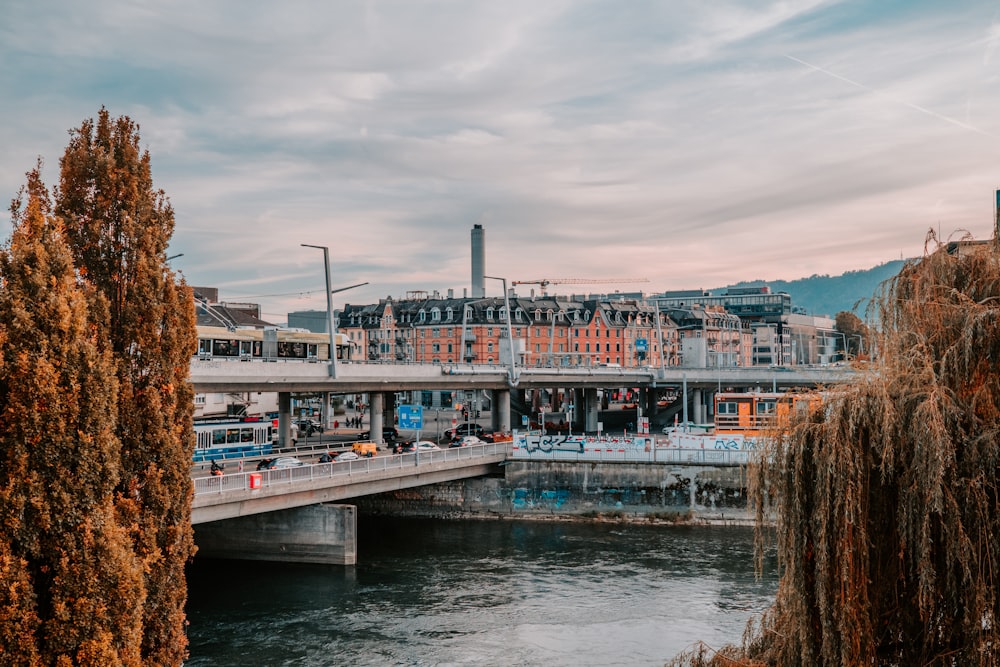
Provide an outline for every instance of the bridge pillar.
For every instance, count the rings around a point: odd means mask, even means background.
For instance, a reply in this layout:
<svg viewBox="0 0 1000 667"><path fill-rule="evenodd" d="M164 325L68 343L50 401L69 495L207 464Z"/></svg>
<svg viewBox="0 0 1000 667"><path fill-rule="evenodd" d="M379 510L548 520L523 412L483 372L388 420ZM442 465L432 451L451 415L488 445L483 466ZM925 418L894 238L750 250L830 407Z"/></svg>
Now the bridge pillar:
<svg viewBox="0 0 1000 667"><path fill-rule="evenodd" d="M704 399L704 392L700 389L695 389L693 392L693 404L694 414L692 418L692 421L697 424L702 424L706 422Z"/></svg>
<svg viewBox="0 0 1000 667"><path fill-rule="evenodd" d="M598 393L596 388L585 388L583 391L584 399L581 412L585 420L584 429L587 433L594 433L597 431L599 419L599 408Z"/></svg>
<svg viewBox="0 0 1000 667"><path fill-rule="evenodd" d="M510 394L510 389L499 389L491 391L491 426L494 431L499 431L510 432L512 429L511 421Z"/></svg>
<svg viewBox="0 0 1000 667"><path fill-rule="evenodd" d="M282 448L292 446L291 439L291 394L288 392L278 392L278 445Z"/></svg>
<svg viewBox="0 0 1000 667"><path fill-rule="evenodd" d="M572 388L572 395L573 415L572 426L574 431L579 432L586 429L586 407L584 390L581 388Z"/></svg>
<svg viewBox="0 0 1000 667"><path fill-rule="evenodd" d="M657 392L650 388L643 388L644 402L644 406L643 415L649 419L650 430L652 433L658 409L657 398Z"/></svg>
<svg viewBox="0 0 1000 667"><path fill-rule="evenodd" d="M383 408L384 395L379 392L372 392L370 395L370 404L369 408L370 414L370 440L379 444L384 444L382 434L382 430L384 425L383 416L384 406Z"/></svg>
<svg viewBox="0 0 1000 667"><path fill-rule="evenodd" d="M198 524L194 528L199 557L228 559L330 564L335 565L355 565L357 558L356 507L351 505L317 504L307 506Z"/></svg>

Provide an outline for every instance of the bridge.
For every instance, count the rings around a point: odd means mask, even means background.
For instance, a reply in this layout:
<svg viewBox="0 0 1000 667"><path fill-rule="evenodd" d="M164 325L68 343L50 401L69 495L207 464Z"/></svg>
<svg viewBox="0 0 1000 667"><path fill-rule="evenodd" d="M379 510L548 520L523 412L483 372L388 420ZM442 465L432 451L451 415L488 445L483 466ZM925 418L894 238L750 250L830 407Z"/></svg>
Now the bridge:
<svg viewBox="0 0 1000 667"><path fill-rule="evenodd" d="M471 478L499 475L507 464L534 462L585 463L588 471L594 463L632 464L634 469L676 471L678 466L717 470L747 465L753 451L718 449L685 449L657 446L643 448L620 444L616 438L591 443L585 451L539 450L509 442L495 443L398 455L386 455L349 461L311 464L299 467L194 478L192 514L199 554L227 558L346 564L356 563L356 507L340 503L351 498ZM694 503L694 482L689 486Z"/></svg>
<svg viewBox="0 0 1000 667"><path fill-rule="evenodd" d="M383 455L348 461L312 464L294 468L276 469L195 478L195 495L192 506L192 524L197 524L322 503L337 502L360 496L490 474L499 471L497 465L507 459L510 448L510 442L505 442L398 455Z"/></svg>
<svg viewBox="0 0 1000 667"><path fill-rule="evenodd" d="M373 440L381 442L386 396L391 402L395 392L429 390L488 390L493 392L493 430L512 431L510 394L511 390L564 388L574 391L576 429L591 432L598 430L598 389L627 387L638 388L645 394L644 416L653 417L657 410L653 390L659 387L686 387L695 392L693 421L706 421L700 393L722 387L756 388L776 391L797 388L825 386L849 381L856 372L847 366L731 367L697 368L675 367L613 367L515 368L496 365L442 364L401 364L354 362L337 363L335 377L326 362L299 360L194 359L191 363L191 377L196 393L274 392L278 393L279 441L283 446L290 441L290 396L294 393L368 394L371 398L369 422Z"/></svg>
<svg viewBox="0 0 1000 667"><path fill-rule="evenodd" d="M341 503L349 498L500 473L501 465L516 459L582 461L579 454L563 453L514 452L509 442L304 466L297 468L240 473L196 479L192 515L200 552L219 556L330 563L354 564L356 508ZM291 393L326 392L336 394L367 393L371 400L370 430L374 439L381 442L383 395L401 391L492 389L497 403L492 416L510 429L510 390L561 387L580 390L579 410L585 418L582 428L589 432L597 431L598 388L683 386L698 392L725 386L776 389L823 386L849 381L855 374L849 367L727 368L625 368L615 367L529 368L517 370L499 366L465 365L342 363L333 377L327 364L302 361L192 360L191 379L196 392L277 392L279 396L279 431L282 443L288 441ZM627 460L634 463L728 466L746 464L747 452L683 451L652 446L648 452L610 450L596 454L598 460ZM589 462L596 455L583 455Z"/></svg>
<svg viewBox="0 0 1000 667"><path fill-rule="evenodd" d="M191 363L191 377L196 393L257 392L326 392L344 394L423 390L538 388L562 387L583 388L677 386L686 383L689 387L708 389L718 386L811 387L842 383L854 377L856 372L848 366L726 367L705 368L667 367L607 367L525 368L511 369L497 365L428 364L403 364L352 362L337 362L336 377L331 377L327 363L292 360L268 361L248 361L221 359L205 360L194 358Z"/></svg>

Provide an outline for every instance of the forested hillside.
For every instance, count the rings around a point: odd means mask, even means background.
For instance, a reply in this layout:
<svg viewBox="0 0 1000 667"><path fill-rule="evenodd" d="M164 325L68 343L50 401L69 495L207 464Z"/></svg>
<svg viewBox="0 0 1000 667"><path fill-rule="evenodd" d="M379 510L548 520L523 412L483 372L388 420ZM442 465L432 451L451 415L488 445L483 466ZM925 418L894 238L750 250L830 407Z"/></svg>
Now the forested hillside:
<svg viewBox="0 0 1000 667"><path fill-rule="evenodd" d="M788 292L792 297L792 302L796 310L810 314L832 316L841 311L851 311L863 318L867 303L874 295L880 284L898 274L905 262L904 260L894 260L866 270L847 272L839 276L820 275L789 281L747 281L712 290L713 294L722 294L730 287L746 287L758 285L768 285L772 292Z"/></svg>

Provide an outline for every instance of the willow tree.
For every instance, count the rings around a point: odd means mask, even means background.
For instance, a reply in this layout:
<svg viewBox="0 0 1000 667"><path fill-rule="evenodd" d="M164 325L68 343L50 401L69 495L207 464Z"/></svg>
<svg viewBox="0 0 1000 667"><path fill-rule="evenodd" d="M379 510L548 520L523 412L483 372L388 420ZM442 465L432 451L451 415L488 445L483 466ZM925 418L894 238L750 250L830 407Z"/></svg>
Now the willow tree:
<svg viewBox="0 0 1000 667"><path fill-rule="evenodd" d="M115 428L116 383L112 359L101 346L89 312L100 309L100 297L80 287L60 220L52 217L50 198L36 167L11 207L13 231L9 246L0 251L0 400L4 426L0 435L0 664L140 665L142 571L128 535L118 524L114 499L120 464Z"/></svg>
<svg viewBox="0 0 1000 667"><path fill-rule="evenodd" d="M189 471L193 452L193 391L189 382L189 364L197 346L191 290L177 279L166 263L166 252L174 227L173 211L163 191L153 188L149 152L140 148L139 127L126 116L113 120L103 108L96 121L87 120L74 132L62 159L60 185L56 198L56 213L65 221L68 240L83 281L105 297L109 307L96 324L113 357L119 387L116 432L121 448L121 472L118 484L120 521L132 527L131 536L145 573L146 602L143 609L142 658L148 664L180 664L186 653L184 605L186 600L185 566L194 551L190 512L193 489Z"/></svg>
<svg viewBox="0 0 1000 667"><path fill-rule="evenodd" d="M875 369L849 387L829 393L823 405L773 438L762 466L752 473L760 526L766 507L775 509L780 582L775 602L757 626L748 628L742 647L727 647L717 653L701 647L676 660L676 664L752 665L995 665L1000 663L1000 353L1000 252L996 241L939 244L931 232L925 257L908 264L885 287L868 312L880 328Z"/></svg>

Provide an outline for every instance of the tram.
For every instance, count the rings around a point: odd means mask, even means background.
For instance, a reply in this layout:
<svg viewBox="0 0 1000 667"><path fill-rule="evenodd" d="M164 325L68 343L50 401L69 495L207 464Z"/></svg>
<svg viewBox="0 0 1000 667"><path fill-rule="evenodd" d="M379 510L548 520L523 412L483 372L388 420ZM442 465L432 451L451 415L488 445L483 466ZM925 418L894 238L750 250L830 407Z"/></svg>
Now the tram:
<svg viewBox="0 0 1000 667"><path fill-rule="evenodd" d="M247 361L256 360L270 361L287 360L318 361L329 360L330 336L326 333L315 333L307 330L274 327L229 329L224 327L198 326L198 358L202 360L222 359ZM346 334L336 333L337 360L348 361L354 358L354 344Z"/></svg>
<svg viewBox="0 0 1000 667"><path fill-rule="evenodd" d="M194 424L196 443L193 459L194 463L217 459L221 460L271 454L273 447L274 428L271 421L255 421L231 419L198 422Z"/></svg>

